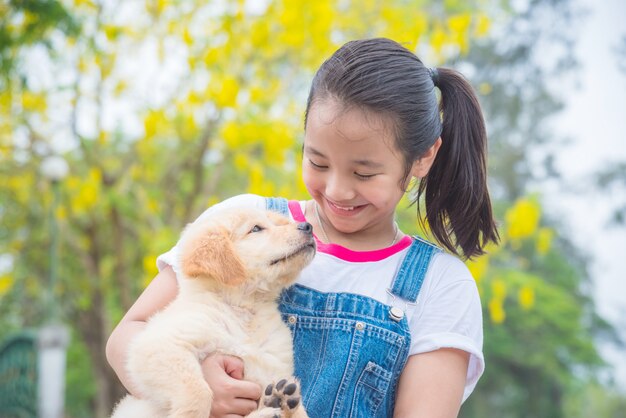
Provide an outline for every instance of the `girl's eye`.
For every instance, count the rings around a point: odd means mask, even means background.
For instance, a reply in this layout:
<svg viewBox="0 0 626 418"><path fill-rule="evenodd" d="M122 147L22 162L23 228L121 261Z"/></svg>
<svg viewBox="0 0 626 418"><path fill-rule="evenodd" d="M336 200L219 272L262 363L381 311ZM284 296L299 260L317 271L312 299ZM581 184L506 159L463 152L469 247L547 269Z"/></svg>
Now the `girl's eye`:
<svg viewBox="0 0 626 418"><path fill-rule="evenodd" d="M311 160L309 159L310 164L315 168L319 169L323 169L328 168L327 166L319 165L315 163Z"/></svg>
<svg viewBox="0 0 626 418"><path fill-rule="evenodd" d="M377 175L375 174L366 175L364 174L360 174L355 172L354 174L360 179L365 180L367 180L372 178Z"/></svg>
<svg viewBox="0 0 626 418"><path fill-rule="evenodd" d="M254 233L259 232L265 229L258 225L255 225L250 231L250 233Z"/></svg>

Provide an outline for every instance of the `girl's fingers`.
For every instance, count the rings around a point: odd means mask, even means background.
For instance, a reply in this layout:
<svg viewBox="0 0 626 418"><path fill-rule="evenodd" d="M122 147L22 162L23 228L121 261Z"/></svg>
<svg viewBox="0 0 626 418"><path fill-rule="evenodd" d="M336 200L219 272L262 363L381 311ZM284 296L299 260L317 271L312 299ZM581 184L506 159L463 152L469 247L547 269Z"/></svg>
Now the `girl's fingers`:
<svg viewBox="0 0 626 418"><path fill-rule="evenodd" d="M235 379L239 379L239 380L243 379L244 373L244 366L243 362L240 358L236 357L228 356L221 356L220 361L222 362L225 372L230 376Z"/></svg>

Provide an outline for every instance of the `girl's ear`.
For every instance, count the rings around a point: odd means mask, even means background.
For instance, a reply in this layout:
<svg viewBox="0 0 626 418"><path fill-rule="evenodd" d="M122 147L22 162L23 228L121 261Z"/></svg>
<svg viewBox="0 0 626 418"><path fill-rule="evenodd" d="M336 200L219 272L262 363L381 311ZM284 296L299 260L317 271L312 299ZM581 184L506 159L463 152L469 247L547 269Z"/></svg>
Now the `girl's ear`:
<svg viewBox="0 0 626 418"><path fill-rule="evenodd" d="M201 230L189 239L181 249L181 268L184 275L189 278L196 279L211 279L228 286L235 286L242 283L245 279L245 268L236 253L233 245L226 231L221 228L216 230Z"/></svg>
<svg viewBox="0 0 626 418"><path fill-rule="evenodd" d="M441 146L442 140L440 136L434 143L419 159L414 162L412 167L411 172L412 177L421 178L425 177L428 173L433 164L434 161Z"/></svg>

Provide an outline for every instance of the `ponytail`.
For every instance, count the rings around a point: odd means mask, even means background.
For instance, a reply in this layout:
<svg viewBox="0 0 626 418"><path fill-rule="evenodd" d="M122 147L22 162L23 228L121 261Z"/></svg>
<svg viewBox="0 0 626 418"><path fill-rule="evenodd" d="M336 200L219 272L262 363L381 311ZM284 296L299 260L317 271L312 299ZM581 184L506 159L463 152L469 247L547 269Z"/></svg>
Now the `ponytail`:
<svg viewBox="0 0 626 418"><path fill-rule="evenodd" d="M450 69L440 68L429 71L432 80L442 93L439 108L442 117L441 146L429 172L419 183L416 200L417 202L423 194L426 208L426 219L433 234L439 243L452 252L459 255L458 248L462 249L462 257L470 258L484 254L484 248L491 241L496 243L500 240L492 213L492 209L487 187L487 168L486 164L487 140L485 125L479 102L471 86L460 73ZM423 221L420 211L418 203L418 213Z"/></svg>

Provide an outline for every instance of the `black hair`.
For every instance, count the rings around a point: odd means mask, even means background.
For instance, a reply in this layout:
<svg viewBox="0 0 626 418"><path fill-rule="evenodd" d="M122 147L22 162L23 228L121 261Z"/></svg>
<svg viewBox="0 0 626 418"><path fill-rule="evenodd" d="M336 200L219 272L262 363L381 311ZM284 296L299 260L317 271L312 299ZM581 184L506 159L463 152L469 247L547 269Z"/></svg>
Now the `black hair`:
<svg viewBox="0 0 626 418"><path fill-rule="evenodd" d="M417 192L414 197L420 222L424 222L420 206L420 197L424 197L428 225L437 241L453 253L469 258L483 254L488 241L498 242L499 238L488 193L486 169L487 138L484 120L478 100L469 82L458 72L447 68L428 69L414 53L394 41L383 38L349 41L323 63L314 77L307 101L305 116L305 127L310 109L315 101L333 98L348 107L355 106L387 116L393 123L396 145L404 157L404 182L408 182L412 165L441 137L442 144L428 174L417 183ZM440 104L435 93L436 86L442 94Z"/></svg>

